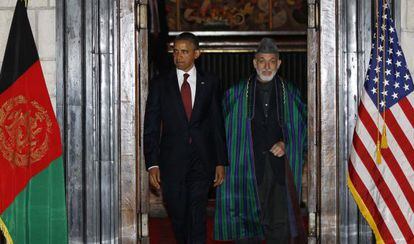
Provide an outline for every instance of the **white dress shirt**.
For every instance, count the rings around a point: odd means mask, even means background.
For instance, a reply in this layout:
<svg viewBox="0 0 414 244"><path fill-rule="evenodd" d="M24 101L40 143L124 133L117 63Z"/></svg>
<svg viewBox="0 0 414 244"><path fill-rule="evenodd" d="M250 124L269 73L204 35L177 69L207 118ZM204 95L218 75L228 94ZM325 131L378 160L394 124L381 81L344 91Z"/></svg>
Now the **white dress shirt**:
<svg viewBox="0 0 414 244"><path fill-rule="evenodd" d="M195 96L196 92L196 68L194 64L193 67L187 72L186 72L182 70L176 69L178 82L179 87L180 91L184 80L184 75L185 73L189 74L187 81L190 85L191 91L192 107L194 107Z"/></svg>

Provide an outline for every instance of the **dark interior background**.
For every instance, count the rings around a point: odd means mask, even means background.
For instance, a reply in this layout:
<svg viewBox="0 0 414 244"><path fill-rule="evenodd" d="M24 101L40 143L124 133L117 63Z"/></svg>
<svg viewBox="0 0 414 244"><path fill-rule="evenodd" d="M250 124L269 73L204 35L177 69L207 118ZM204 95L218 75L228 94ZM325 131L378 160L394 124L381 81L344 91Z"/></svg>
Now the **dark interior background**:
<svg viewBox="0 0 414 244"><path fill-rule="evenodd" d="M203 52L199 59L196 62L196 66L207 72L211 72L219 77L222 83L222 89L225 90L234 84L248 77L255 72L253 65L254 52ZM301 93L303 99L306 103L307 93L306 79L307 75L307 56L306 52L300 51L293 51L289 52L281 52L280 57L282 63L278 74L286 80L286 81L294 83ZM170 69L174 67L171 53L168 53L167 65Z"/></svg>

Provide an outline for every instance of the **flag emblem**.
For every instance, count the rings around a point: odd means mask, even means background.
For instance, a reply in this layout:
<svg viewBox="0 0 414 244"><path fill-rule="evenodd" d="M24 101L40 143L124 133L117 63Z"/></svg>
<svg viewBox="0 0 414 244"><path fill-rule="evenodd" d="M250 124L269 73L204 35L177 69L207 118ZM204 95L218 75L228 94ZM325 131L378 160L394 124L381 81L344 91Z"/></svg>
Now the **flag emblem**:
<svg viewBox="0 0 414 244"><path fill-rule="evenodd" d="M40 160L47 152L49 148L49 137L52 133L52 122L45 108L44 108L35 100L29 101L24 95L19 95L8 100L1 105L0 110L0 151L3 157L13 165L20 167L28 166Z"/></svg>

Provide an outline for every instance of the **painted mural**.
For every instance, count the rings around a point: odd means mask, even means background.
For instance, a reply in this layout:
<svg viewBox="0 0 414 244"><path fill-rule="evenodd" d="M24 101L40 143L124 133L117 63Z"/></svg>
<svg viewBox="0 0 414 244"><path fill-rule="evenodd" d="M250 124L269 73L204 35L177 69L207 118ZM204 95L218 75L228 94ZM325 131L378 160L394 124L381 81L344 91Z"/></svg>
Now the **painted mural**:
<svg viewBox="0 0 414 244"><path fill-rule="evenodd" d="M214 31L289 31L306 30L307 18L307 7L306 0L167 0L166 7L169 31L191 31L195 30Z"/></svg>

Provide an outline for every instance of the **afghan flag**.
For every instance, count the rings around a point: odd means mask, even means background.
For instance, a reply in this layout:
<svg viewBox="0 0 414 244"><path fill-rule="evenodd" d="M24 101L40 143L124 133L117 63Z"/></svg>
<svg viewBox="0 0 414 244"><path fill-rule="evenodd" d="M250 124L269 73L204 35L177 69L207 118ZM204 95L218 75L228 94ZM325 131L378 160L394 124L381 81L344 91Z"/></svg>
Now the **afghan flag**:
<svg viewBox="0 0 414 244"><path fill-rule="evenodd" d="M30 25L24 1L18 0L16 6L0 75L0 228L8 243L43 243L67 243L67 222L65 200L64 172L62 157L62 147L59 129L50 100Z"/></svg>

